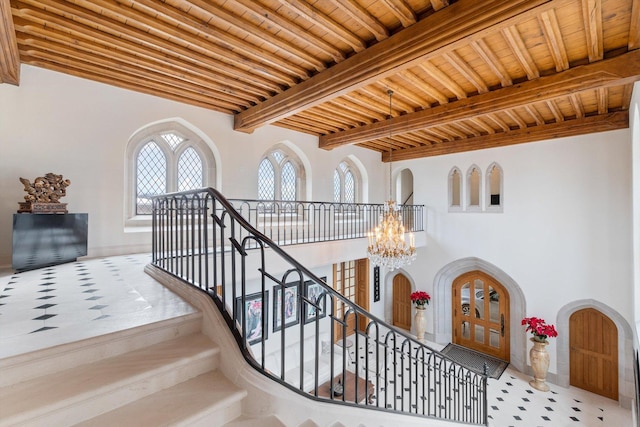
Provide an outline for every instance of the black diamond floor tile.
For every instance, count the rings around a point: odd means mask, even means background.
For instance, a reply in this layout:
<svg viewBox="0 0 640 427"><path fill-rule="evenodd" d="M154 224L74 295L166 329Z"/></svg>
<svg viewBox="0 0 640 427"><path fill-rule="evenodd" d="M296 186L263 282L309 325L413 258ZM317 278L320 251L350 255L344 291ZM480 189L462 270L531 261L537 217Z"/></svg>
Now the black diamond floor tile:
<svg viewBox="0 0 640 427"><path fill-rule="evenodd" d="M47 314L40 316L33 319L31 320L46 320L53 317L57 316L57 314Z"/></svg>
<svg viewBox="0 0 640 427"><path fill-rule="evenodd" d="M41 328L36 330L30 333L33 333L40 332L53 329L57 329L57 327L43 327Z"/></svg>

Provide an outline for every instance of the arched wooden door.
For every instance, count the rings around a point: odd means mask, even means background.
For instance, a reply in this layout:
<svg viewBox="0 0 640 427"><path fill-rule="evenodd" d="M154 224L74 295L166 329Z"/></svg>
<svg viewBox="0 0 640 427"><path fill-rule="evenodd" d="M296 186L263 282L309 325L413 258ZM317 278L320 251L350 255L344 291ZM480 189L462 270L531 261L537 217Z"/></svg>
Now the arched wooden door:
<svg viewBox="0 0 640 427"><path fill-rule="evenodd" d="M411 329L411 302L410 298L411 294L411 284L408 278L402 274L397 274L393 280L393 301L392 305L393 311L393 325L408 331Z"/></svg>
<svg viewBox="0 0 640 427"><path fill-rule="evenodd" d="M490 276L480 271L473 271L462 275L455 280L452 287L453 297L453 342L455 343L506 361L510 361L509 318L509 294L503 286Z"/></svg>
<svg viewBox="0 0 640 427"><path fill-rule="evenodd" d="M571 315L569 323L570 351L570 384L597 394L613 399L618 401L618 332L614 322L598 310L591 308L577 311Z"/></svg>

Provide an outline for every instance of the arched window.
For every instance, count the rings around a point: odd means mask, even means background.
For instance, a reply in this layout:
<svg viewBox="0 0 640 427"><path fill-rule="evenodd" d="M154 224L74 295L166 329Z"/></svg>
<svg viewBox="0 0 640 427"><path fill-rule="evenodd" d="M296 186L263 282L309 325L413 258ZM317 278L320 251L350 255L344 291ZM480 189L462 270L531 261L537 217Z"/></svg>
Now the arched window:
<svg viewBox="0 0 640 427"><path fill-rule="evenodd" d="M462 179L460 170L456 166L449 172L448 183L449 207L449 211L451 212L462 211Z"/></svg>
<svg viewBox="0 0 640 427"><path fill-rule="evenodd" d="M481 211L480 196L481 173L479 168L474 165L469 168L467 175L467 211Z"/></svg>
<svg viewBox="0 0 640 427"><path fill-rule="evenodd" d="M202 188L204 184L203 163L201 158L193 147L189 147L179 156L178 167L178 191L186 191L191 189Z"/></svg>
<svg viewBox="0 0 640 427"><path fill-rule="evenodd" d="M486 210L494 212L502 212L503 206L503 173L501 168L497 163L493 163L487 168L486 179Z"/></svg>
<svg viewBox="0 0 640 427"><path fill-rule="evenodd" d="M334 202L339 203L354 203L359 202L360 186L360 181L357 168L347 160L340 163L334 172Z"/></svg>
<svg viewBox="0 0 640 427"><path fill-rule="evenodd" d="M263 200L281 200L292 201L300 199L300 191L302 179L304 175L299 161L295 155L285 148L278 147L267 154L261 161L258 170L258 199Z"/></svg>
<svg viewBox="0 0 640 427"><path fill-rule="evenodd" d="M271 162L267 159L263 159L260 164L258 171L258 199L263 200L275 200L275 173L274 168Z"/></svg>
<svg viewBox="0 0 640 427"><path fill-rule="evenodd" d="M128 178L127 210L126 221L138 217L146 217L152 213L151 197L169 192L184 191L215 185L215 161L211 149L197 134L179 122L169 121L151 125L140 130L129 140L127 150Z"/></svg>

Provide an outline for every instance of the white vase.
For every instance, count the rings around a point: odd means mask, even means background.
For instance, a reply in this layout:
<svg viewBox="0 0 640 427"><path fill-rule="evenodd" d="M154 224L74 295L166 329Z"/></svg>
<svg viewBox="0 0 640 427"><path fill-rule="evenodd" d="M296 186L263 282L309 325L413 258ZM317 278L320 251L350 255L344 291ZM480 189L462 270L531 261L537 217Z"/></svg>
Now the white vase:
<svg viewBox="0 0 640 427"><path fill-rule="evenodd" d="M538 341L533 338L530 338L534 345L530 350L530 358L534 379L529 382L530 386L537 390L545 392L550 390L549 386L545 381L549 366L549 355L546 346L549 344L548 341Z"/></svg>
<svg viewBox="0 0 640 427"><path fill-rule="evenodd" d="M426 308L423 306L416 306L416 312L414 318L414 323L416 334L418 340L424 340L424 336L426 331L426 321L427 323L426 314Z"/></svg>

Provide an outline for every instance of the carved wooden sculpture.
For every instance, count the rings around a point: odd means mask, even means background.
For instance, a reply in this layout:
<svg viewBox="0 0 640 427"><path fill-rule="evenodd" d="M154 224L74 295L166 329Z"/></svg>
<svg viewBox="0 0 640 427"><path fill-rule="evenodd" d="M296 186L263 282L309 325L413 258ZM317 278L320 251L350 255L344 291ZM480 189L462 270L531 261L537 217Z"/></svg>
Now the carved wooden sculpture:
<svg viewBox="0 0 640 427"><path fill-rule="evenodd" d="M24 185L24 189L28 194L24 196L25 202L19 203L20 207L19 212L67 213L66 207L66 203L60 203L59 200L66 195L66 188L72 183L67 179L63 179L62 175L52 173L48 173L43 177L37 177L32 184L28 179L23 178L19 178L20 182Z"/></svg>

